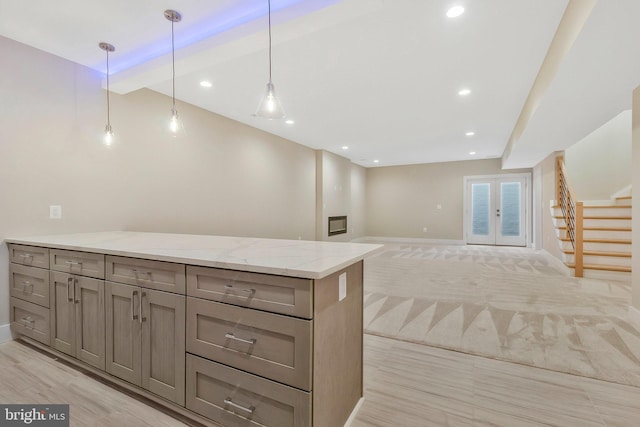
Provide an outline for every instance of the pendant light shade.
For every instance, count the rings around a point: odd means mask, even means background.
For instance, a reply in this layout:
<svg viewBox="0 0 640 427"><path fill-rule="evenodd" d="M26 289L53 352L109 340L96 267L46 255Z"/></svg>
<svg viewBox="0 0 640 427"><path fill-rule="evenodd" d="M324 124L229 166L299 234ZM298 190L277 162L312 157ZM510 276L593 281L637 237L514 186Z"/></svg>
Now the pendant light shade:
<svg viewBox="0 0 640 427"><path fill-rule="evenodd" d="M183 125L176 108L175 87L175 46L174 23L180 22L182 18L180 13L174 10L164 10L164 17L171 22L171 39L172 61L172 100L171 117L169 121L169 132L175 137L183 131Z"/></svg>
<svg viewBox="0 0 640 427"><path fill-rule="evenodd" d="M109 146L113 143L113 139L114 135L110 121L110 86L109 57L109 53L115 51L115 47L109 43L101 42L98 47L106 52L106 77L107 85L106 89L107 111L107 123L105 127L104 136L104 141L105 145Z"/></svg>
<svg viewBox="0 0 640 427"><path fill-rule="evenodd" d="M272 81L272 47L271 24L271 1L268 0L268 23L269 45L269 80L266 86L266 92L261 101L255 114L255 116L270 119L281 119L285 118L285 113L280 101L276 94L274 85Z"/></svg>

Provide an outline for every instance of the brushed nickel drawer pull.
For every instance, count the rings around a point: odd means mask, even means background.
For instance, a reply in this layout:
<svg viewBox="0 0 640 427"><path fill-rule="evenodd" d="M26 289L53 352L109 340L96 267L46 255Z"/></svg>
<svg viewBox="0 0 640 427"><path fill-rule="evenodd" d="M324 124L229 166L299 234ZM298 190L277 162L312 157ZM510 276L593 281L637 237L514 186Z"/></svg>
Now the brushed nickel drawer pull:
<svg viewBox="0 0 640 427"><path fill-rule="evenodd" d="M19 257L24 258L33 258L33 255L28 253L26 254L20 254Z"/></svg>
<svg viewBox="0 0 640 427"><path fill-rule="evenodd" d="M78 265L82 265L82 262L80 261L65 261L65 263L69 265L71 267Z"/></svg>
<svg viewBox="0 0 640 427"><path fill-rule="evenodd" d="M34 290L33 284L28 281L23 281L22 285L23 287L23 293L27 293L27 288L30 287L31 289L30 294L33 294L33 288Z"/></svg>
<svg viewBox="0 0 640 427"><path fill-rule="evenodd" d="M143 271L135 269L130 270L136 275L140 274L143 275L151 275L151 272L147 271Z"/></svg>
<svg viewBox="0 0 640 427"><path fill-rule="evenodd" d="M135 298L138 292L137 290L133 290L132 292L131 299L131 308L132 316L131 320L134 321L138 319L138 317L135 313Z"/></svg>
<svg viewBox="0 0 640 427"><path fill-rule="evenodd" d="M255 407L251 406L253 407L248 408L238 404L234 402L229 397L223 400L225 404L248 413L249 414L253 414Z"/></svg>
<svg viewBox="0 0 640 427"><path fill-rule="evenodd" d="M26 327L32 329L34 329L34 325L35 321L30 317L32 316L26 316L28 317L23 317L21 320L24 322Z"/></svg>
<svg viewBox="0 0 640 427"><path fill-rule="evenodd" d="M225 334L225 338L230 339L241 342L247 344L253 345L256 343L257 339L253 338L254 339L247 340L235 337L235 336L233 333L229 332Z"/></svg>
<svg viewBox="0 0 640 427"><path fill-rule="evenodd" d="M225 289L231 291L235 291L247 293L251 295L252 295L255 293L255 289L252 288L248 289L247 288L243 289L238 288L234 288L233 285L224 285Z"/></svg>

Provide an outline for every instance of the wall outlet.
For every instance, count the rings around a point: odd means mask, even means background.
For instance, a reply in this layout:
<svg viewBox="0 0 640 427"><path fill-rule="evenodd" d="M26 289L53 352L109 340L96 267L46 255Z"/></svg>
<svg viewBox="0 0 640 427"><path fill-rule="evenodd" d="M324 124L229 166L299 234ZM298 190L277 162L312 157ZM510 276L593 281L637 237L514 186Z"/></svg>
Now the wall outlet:
<svg viewBox="0 0 640 427"><path fill-rule="evenodd" d="M50 205L49 210L49 218L52 219L61 219L62 217L62 207L59 205Z"/></svg>

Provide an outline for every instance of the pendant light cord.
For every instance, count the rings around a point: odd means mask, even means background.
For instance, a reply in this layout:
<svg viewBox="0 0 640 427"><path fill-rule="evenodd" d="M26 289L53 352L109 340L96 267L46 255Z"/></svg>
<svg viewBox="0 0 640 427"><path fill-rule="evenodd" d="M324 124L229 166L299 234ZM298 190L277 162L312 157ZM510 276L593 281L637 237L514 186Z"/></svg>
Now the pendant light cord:
<svg viewBox="0 0 640 427"><path fill-rule="evenodd" d="M106 50L106 59L107 71L106 75L107 83L107 119L108 117L107 124L107 125L110 130L110 93L109 86L110 88L109 65L109 52L110 51Z"/></svg>
<svg viewBox="0 0 640 427"><path fill-rule="evenodd" d="M175 110L175 54L174 33L174 22L175 21L171 20L171 24L172 44L172 104L174 112Z"/></svg>
<svg viewBox="0 0 640 427"><path fill-rule="evenodd" d="M272 1L268 0L268 23L269 45L269 83L272 83L272 46L271 25L271 2Z"/></svg>

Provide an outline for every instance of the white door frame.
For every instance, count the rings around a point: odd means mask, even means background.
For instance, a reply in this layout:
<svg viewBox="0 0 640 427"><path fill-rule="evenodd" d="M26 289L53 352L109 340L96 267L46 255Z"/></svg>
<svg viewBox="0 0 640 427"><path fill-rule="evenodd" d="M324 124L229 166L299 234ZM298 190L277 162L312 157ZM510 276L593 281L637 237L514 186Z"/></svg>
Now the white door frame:
<svg viewBox="0 0 640 427"><path fill-rule="evenodd" d="M526 247L531 247L532 241L532 217L531 206L532 202L531 173L514 173L510 174L483 175L471 176L463 176L463 203L464 207L463 212L463 238L464 244L468 244L468 222L467 220L470 207L468 201L467 187L470 180L497 179L524 178L525 184L525 235Z"/></svg>

